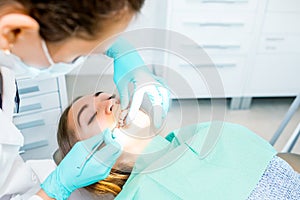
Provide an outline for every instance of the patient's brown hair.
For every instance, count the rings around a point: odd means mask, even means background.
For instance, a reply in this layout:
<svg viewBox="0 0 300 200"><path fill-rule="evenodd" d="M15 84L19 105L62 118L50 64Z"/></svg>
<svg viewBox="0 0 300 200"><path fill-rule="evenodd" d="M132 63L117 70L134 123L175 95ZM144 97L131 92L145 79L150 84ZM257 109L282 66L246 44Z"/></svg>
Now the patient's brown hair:
<svg viewBox="0 0 300 200"><path fill-rule="evenodd" d="M93 193L94 194L98 195L107 194L112 194L113 196L117 196L121 191L123 186L129 177L130 174L133 167L125 165L122 165L122 171L120 170L112 169L108 177L105 179L89 186L85 187L88 191ZM76 135L75 131L71 129L68 126L68 114L72 105L72 104L66 108L62 114L60 118L57 134L57 139L61 156L62 158L66 156L66 155L71 149L77 141L79 141L78 137Z"/></svg>

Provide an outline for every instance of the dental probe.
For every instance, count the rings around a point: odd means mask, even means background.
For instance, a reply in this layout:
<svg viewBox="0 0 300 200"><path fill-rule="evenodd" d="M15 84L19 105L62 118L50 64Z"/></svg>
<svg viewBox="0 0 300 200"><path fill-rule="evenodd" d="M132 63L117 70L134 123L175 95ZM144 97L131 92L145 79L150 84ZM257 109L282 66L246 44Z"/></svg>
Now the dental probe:
<svg viewBox="0 0 300 200"><path fill-rule="evenodd" d="M83 168L83 167L91 157L95 154L98 149L104 142L99 142L92 150L85 158L83 162L80 166L76 167L79 169Z"/></svg>
<svg viewBox="0 0 300 200"><path fill-rule="evenodd" d="M114 140L116 136L116 134L114 134L115 130L117 129L125 126L125 120L128 113L128 110L122 110L119 116L119 118L117 122L116 126L113 126L115 127L111 129L111 132L112 134ZM96 152L104 142L99 142L85 158L82 164L78 167L76 168L81 169L87 162Z"/></svg>

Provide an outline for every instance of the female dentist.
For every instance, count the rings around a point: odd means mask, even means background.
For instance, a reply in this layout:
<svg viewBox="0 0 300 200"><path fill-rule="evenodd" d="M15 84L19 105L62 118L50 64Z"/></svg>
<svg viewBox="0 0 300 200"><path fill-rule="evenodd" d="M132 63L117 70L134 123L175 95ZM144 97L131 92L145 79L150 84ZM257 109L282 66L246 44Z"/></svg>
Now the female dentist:
<svg viewBox="0 0 300 200"><path fill-rule="evenodd" d="M16 176L16 172L22 172L22 177L26 176L22 168L26 168L18 154L19 147L23 145L23 137L12 123L12 104L15 92L13 71L18 75L24 75L34 77L43 77L56 76L68 73L85 60L80 56L87 55L96 46L111 36L121 32L125 29L133 17L142 7L144 0L105 0L83 1L67 0L63 1L57 0L0 0L0 62L2 79L1 83L1 100L0 121L1 125L0 140L0 195L11 181L10 177ZM111 168L120 154L120 147L111 138L111 133L108 129L103 132L85 141L78 142L57 168L47 178L41 185L42 189L30 199L67 199L74 190L106 178ZM159 104L163 110L162 115L154 115L154 120L159 126L168 109L169 92L145 66L142 60L136 51L122 56L130 47L126 41L119 39L108 50L104 48L99 53L105 53L114 59L114 79L120 95L122 109L127 109L129 105L128 84L133 83L137 87L143 84L139 80L149 80L153 83L152 87L146 87L139 91L134 91L133 100L137 106L129 109L127 123L135 116L135 112L141 103L142 96L147 93L155 105ZM93 149L100 142L105 142L106 146L92 155ZM25 188L15 188L15 195Z"/></svg>

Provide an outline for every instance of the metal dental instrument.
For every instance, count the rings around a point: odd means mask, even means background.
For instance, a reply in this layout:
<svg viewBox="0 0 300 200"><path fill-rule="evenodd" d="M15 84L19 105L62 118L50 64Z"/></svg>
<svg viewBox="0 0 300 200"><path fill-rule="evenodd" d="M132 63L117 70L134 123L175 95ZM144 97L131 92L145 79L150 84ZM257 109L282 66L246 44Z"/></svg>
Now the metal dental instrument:
<svg viewBox="0 0 300 200"><path fill-rule="evenodd" d="M119 118L115 127L111 129L111 133L113 134L114 130L117 128L123 127L125 125L124 122L126 115L127 117L128 111L126 110L122 110L119 116ZM83 162L80 166L76 167L79 169L82 169L87 162L96 152L101 146L104 142L99 142L85 158Z"/></svg>
<svg viewBox="0 0 300 200"><path fill-rule="evenodd" d="M99 142L92 150L85 158L83 162L80 166L76 167L79 169L82 169L87 162L96 152L99 148L104 142Z"/></svg>
<svg viewBox="0 0 300 200"><path fill-rule="evenodd" d="M115 127L111 129L111 132L114 138L113 132L114 132L116 128L118 128L122 127L126 125L125 122L125 120L128 114L128 110L122 110L118 118L117 123ZM96 152L101 146L104 142L99 142L85 158L81 165L76 168L81 169L82 169L87 162Z"/></svg>

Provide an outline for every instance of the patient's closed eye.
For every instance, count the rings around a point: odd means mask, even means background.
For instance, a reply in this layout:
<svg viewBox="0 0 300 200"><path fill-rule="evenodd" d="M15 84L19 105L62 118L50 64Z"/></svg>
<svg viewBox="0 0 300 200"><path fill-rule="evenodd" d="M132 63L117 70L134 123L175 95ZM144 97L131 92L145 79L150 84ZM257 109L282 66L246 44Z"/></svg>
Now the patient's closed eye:
<svg viewBox="0 0 300 200"><path fill-rule="evenodd" d="M108 98L108 100L113 99L117 96L114 94L112 95Z"/></svg>
<svg viewBox="0 0 300 200"><path fill-rule="evenodd" d="M89 125L93 122L97 115L97 112L95 112L92 116L88 122L88 126Z"/></svg>

